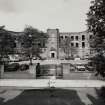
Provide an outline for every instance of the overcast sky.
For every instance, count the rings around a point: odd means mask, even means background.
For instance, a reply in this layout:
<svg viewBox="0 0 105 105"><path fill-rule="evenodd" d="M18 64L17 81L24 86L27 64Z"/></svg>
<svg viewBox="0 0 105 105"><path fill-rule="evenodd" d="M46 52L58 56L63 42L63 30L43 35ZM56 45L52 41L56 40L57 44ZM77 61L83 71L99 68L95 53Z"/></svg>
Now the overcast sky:
<svg viewBox="0 0 105 105"><path fill-rule="evenodd" d="M24 29L25 25L31 25L35 28L37 28L40 30L46 31L47 28L58 28L61 30L59 31L69 32L73 32L84 31L87 29L86 25L86 21L85 21L87 17L86 14L87 13L89 9L90 3L91 0L0 0L0 25L5 25L6 27L6 29L14 31L21 31Z"/></svg>

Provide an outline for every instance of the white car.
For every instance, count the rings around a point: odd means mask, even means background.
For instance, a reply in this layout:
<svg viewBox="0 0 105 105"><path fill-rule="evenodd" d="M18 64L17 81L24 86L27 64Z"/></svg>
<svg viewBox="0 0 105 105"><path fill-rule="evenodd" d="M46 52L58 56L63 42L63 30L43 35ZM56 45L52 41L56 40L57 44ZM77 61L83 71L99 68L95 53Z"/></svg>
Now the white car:
<svg viewBox="0 0 105 105"><path fill-rule="evenodd" d="M80 71L85 71L86 70L85 66L81 65L76 66L77 70Z"/></svg>
<svg viewBox="0 0 105 105"><path fill-rule="evenodd" d="M82 60L79 58L80 57L73 59L76 61Z"/></svg>

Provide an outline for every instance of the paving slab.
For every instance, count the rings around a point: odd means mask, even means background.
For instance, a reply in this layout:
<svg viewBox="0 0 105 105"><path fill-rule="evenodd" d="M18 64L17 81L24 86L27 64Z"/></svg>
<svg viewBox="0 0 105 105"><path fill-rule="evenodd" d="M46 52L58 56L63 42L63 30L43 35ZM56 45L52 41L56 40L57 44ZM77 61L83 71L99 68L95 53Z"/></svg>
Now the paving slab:
<svg viewBox="0 0 105 105"><path fill-rule="evenodd" d="M100 80L67 80L51 79L1 79L0 82L0 87L7 87L12 88L10 87L19 88L25 88L27 89L38 88L36 89L41 88L65 88L78 87L83 88L87 87L88 88L97 87L101 88L99 87L105 86L105 82Z"/></svg>

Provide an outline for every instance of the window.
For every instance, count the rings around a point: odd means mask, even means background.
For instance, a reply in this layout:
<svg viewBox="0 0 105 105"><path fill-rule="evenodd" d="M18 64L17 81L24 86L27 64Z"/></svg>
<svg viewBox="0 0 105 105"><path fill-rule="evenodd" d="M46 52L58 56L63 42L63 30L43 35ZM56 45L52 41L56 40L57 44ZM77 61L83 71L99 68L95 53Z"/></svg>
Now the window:
<svg viewBox="0 0 105 105"><path fill-rule="evenodd" d="M71 47L75 46L74 45L74 43L71 43Z"/></svg>
<svg viewBox="0 0 105 105"><path fill-rule="evenodd" d="M82 42L82 48L86 47L85 46L85 42Z"/></svg>
<svg viewBox="0 0 105 105"><path fill-rule="evenodd" d="M67 37L68 36L65 36L65 40Z"/></svg>
<svg viewBox="0 0 105 105"><path fill-rule="evenodd" d="M41 43L38 43L38 47L41 47Z"/></svg>
<svg viewBox="0 0 105 105"><path fill-rule="evenodd" d="M74 40L74 36L71 36L71 40Z"/></svg>
<svg viewBox="0 0 105 105"><path fill-rule="evenodd" d="M76 36L75 39L78 40L78 36Z"/></svg>
<svg viewBox="0 0 105 105"><path fill-rule="evenodd" d="M24 45L24 43L21 43L21 45Z"/></svg>
<svg viewBox="0 0 105 105"><path fill-rule="evenodd" d="M63 36L60 36L61 39L63 39Z"/></svg>
<svg viewBox="0 0 105 105"><path fill-rule="evenodd" d="M79 45L80 44L76 43L76 47L79 47Z"/></svg>
<svg viewBox="0 0 105 105"><path fill-rule="evenodd" d="M91 34L89 39L92 39L92 35Z"/></svg>
<svg viewBox="0 0 105 105"><path fill-rule="evenodd" d="M55 57L55 53L51 53L51 58L54 58Z"/></svg>
<svg viewBox="0 0 105 105"><path fill-rule="evenodd" d="M82 40L85 40L85 35L82 35Z"/></svg>

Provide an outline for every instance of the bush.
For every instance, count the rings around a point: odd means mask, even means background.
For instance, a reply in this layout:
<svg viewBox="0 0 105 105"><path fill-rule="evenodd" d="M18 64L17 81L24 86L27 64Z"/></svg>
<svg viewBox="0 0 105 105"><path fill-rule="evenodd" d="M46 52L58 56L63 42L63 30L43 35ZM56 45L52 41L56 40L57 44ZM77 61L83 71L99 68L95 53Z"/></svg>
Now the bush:
<svg viewBox="0 0 105 105"><path fill-rule="evenodd" d="M19 70L20 65L18 64L20 63L13 63L11 64L6 64L4 67L4 71L15 71Z"/></svg>
<svg viewBox="0 0 105 105"><path fill-rule="evenodd" d="M27 64L21 64L20 67L21 72L22 71L27 70L29 69L29 65Z"/></svg>
<svg viewBox="0 0 105 105"><path fill-rule="evenodd" d="M105 100L105 87L101 87L100 92L100 96L104 98Z"/></svg>

